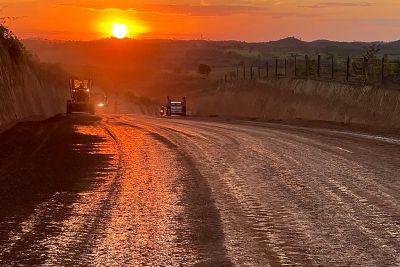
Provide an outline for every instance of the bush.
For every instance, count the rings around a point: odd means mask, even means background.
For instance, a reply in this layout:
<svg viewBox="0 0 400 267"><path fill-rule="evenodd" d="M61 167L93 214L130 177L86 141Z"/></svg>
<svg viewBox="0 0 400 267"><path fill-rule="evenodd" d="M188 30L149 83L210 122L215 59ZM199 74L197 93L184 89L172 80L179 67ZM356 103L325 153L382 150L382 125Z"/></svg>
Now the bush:
<svg viewBox="0 0 400 267"><path fill-rule="evenodd" d="M208 65L204 64L200 64L198 67L198 72L203 75L206 75L208 77L211 71L211 67Z"/></svg>

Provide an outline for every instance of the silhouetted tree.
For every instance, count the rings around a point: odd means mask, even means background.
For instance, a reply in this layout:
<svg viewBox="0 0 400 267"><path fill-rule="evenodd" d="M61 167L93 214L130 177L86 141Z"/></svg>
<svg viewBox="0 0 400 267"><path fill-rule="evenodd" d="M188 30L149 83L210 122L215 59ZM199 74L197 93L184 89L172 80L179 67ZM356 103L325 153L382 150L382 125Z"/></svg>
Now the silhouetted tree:
<svg viewBox="0 0 400 267"><path fill-rule="evenodd" d="M380 44L373 44L369 46L364 48L364 51L363 56L366 61L376 58L377 54L381 51L381 47Z"/></svg>
<svg viewBox="0 0 400 267"><path fill-rule="evenodd" d="M198 68L198 72L203 75L206 75L208 77L211 72L211 67L209 65L205 64L199 64Z"/></svg>
<svg viewBox="0 0 400 267"><path fill-rule="evenodd" d="M17 38L3 23L4 18L0 18L0 42L3 47L7 49L10 55L13 60L18 60L26 53L25 49L23 45Z"/></svg>
<svg viewBox="0 0 400 267"><path fill-rule="evenodd" d="M377 61L376 61L378 53L381 51L381 45L379 44L372 44L364 49L362 67L362 73L364 81L365 84L368 80L370 74L373 74L373 67L371 70L370 66L373 66L377 64Z"/></svg>

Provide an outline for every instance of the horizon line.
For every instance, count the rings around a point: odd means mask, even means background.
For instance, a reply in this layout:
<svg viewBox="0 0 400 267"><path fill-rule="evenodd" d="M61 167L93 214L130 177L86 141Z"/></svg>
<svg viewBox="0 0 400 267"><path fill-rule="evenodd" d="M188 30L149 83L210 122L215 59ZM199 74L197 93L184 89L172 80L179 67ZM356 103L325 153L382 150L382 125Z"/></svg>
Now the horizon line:
<svg viewBox="0 0 400 267"><path fill-rule="evenodd" d="M400 41L400 39L395 39L387 41L381 40L376 40L368 41L358 40L348 41L342 40L320 39L316 39L308 41L293 36L290 36L274 40L256 41L252 41L229 39L222 40L212 39L197 39L163 38L132 38L128 37L123 39L119 39L114 37L109 37L94 39L87 40L71 39L53 39L38 37L21 38L20 41L42 41L65 42L78 42L87 43L91 42L112 40L124 42L122 41L187 41L185 42L193 41L216 42L231 42L250 43L248 44L255 43L267 43L280 41L292 38L299 41L306 43L310 43L320 41L334 42L347 43L391 43L395 42Z"/></svg>

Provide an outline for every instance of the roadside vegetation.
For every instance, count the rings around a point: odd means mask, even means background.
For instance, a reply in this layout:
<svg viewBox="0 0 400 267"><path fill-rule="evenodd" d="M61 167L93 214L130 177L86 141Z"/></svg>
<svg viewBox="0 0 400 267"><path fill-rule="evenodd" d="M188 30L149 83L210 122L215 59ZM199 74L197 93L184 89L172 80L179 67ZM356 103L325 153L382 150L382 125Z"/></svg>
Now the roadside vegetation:
<svg viewBox="0 0 400 267"><path fill-rule="evenodd" d="M12 31L7 28L4 24L0 24L0 41L2 48L3 52L5 50L10 57L14 62L18 62L27 57L27 52L22 42L16 37Z"/></svg>
<svg viewBox="0 0 400 267"><path fill-rule="evenodd" d="M5 20L0 18L0 62L1 66L0 71L0 98L3 97L2 101L3 109L1 115L8 115L4 110L8 109L13 111L16 102L21 101L23 106L27 103L22 103L27 99L22 99L21 95L36 96L32 102L40 99L39 95L44 96L51 93L49 97L60 96L62 99L65 95L65 89L67 89L68 74L62 69L60 64L46 63L41 62L38 58L34 56L8 27L4 23ZM10 95L14 95L14 99L9 99ZM32 106L32 111L36 108ZM54 104L49 102L49 105ZM2 118L0 118L1 123Z"/></svg>

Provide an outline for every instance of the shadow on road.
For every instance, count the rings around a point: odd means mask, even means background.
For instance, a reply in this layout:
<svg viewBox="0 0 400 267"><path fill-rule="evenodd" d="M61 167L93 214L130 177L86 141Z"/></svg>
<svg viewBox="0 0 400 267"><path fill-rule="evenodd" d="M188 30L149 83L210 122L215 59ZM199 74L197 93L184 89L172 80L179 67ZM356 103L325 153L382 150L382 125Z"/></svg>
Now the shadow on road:
<svg viewBox="0 0 400 267"><path fill-rule="evenodd" d="M0 242L5 242L11 238L10 232L18 231L19 224L35 213L38 205L51 199L56 195L63 195L68 196L58 200L60 205L65 207L73 203L79 193L88 190L98 182L99 175L106 172L110 168L111 154L105 154L95 153L99 145L106 142L105 138L95 134L78 132L79 127L88 126L95 126L101 121L99 117L76 114L68 117L61 116L41 122L35 122L21 123L0 135L0 238ZM52 220L63 220L68 214L54 213Z"/></svg>

